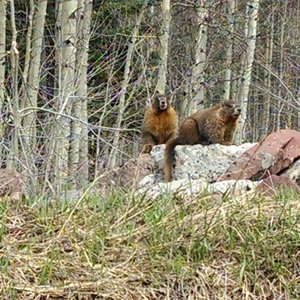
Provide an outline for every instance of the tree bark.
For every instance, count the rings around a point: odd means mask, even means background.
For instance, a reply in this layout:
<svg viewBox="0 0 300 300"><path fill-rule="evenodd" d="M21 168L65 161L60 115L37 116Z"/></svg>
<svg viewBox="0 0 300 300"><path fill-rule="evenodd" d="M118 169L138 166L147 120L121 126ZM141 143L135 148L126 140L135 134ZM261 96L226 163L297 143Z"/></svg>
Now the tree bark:
<svg viewBox="0 0 300 300"><path fill-rule="evenodd" d="M33 19L35 7L34 0L29 0L29 10L28 25L26 37L26 47L25 58L23 74L23 84L25 89L24 93L26 94L26 85L29 67L29 65L31 57L30 58L31 52L32 33L33 25Z"/></svg>
<svg viewBox="0 0 300 300"><path fill-rule="evenodd" d="M74 121L72 124L72 133L73 139L70 151L70 169L72 174L76 173L81 181L81 185L85 185L88 180L88 132L87 99L88 95L87 80L88 52L90 32L90 28L92 7L93 4L91 0L80 0L77 14L77 35L76 70L77 70L76 77L76 85L75 100L73 104L73 112L72 116L82 121L80 122Z"/></svg>
<svg viewBox="0 0 300 300"><path fill-rule="evenodd" d="M10 108L13 117L14 129L11 136L10 145L7 163L7 167L10 169L16 169L16 163L18 159L19 149L19 138L20 122L19 109L18 86L18 79L19 57L19 51L17 48L17 33L15 21L15 9L14 0L10 1L11 24L12 32L11 55L11 65L12 87L12 96L11 101L9 101Z"/></svg>
<svg viewBox="0 0 300 300"><path fill-rule="evenodd" d="M233 48L233 36L234 32L235 14L235 0L228 0L228 34L227 38L228 40L228 45L226 51L226 67L224 75L224 89L223 100L229 100L230 98L231 77L232 52Z"/></svg>
<svg viewBox="0 0 300 300"><path fill-rule="evenodd" d="M272 10L270 17L270 27L271 25L270 31L267 37L267 41L266 45L265 54L266 67L264 70L264 85L267 91L267 92L264 97L264 108L262 130L262 136L260 137L265 137L268 133L268 129L270 125L270 104L271 98L270 94L271 90L271 75L269 70L271 70L273 57L273 53L274 33L274 11Z"/></svg>
<svg viewBox="0 0 300 300"><path fill-rule="evenodd" d="M196 36L194 58L195 62L192 71L192 93L193 97L191 102L189 105L189 114L191 114L203 107L205 94L205 78L206 56L207 34L208 28L206 20L208 16L208 12L206 6L206 0L198 0L197 5L196 11L197 17L197 23L200 27Z"/></svg>
<svg viewBox="0 0 300 300"><path fill-rule="evenodd" d="M158 71L158 79L157 83L156 88L155 90L160 94L165 94L166 89L168 60L169 39L170 27L171 16L170 11L170 0L162 0L161 4L162 16L162 33L159 38L160 42L160 55L159 53L160 59L160 63Z"/></svg>
<svg viewBox="0 0 300 300"><path fill-rule="evenodd" d="M241 107L242 111L241 112L241 116L239 120L238 128L236 136L236 141L238 144L242 143L244 136L244 127L246 123L247 113L248 99L249 89L251 81L252 67L254 59L256 40L257 25L258 17L259 4L259 0L252 0L248 2L249 21L246 39L247 43L246 52L245 62L243 72L242 79L239 96L239 103Z"/></svg>
<svg viewBox="0 0 300 300"><path fill-rule="evenodd" d="M33 24L31 40L31 45L28 56L30 57L29 62L28 76L26 81L25 102L25 107L32 107L33 109L28 111L25 116L23 122L23 126L25 138L27 149L29 153L33 153L37 150L35 149L36 141L36 117L35 110L36 112L38 94L40 77L39 70L40 72L40 67L42 47L42 43L44 36L44 28L47 5L47 0L40 0L37 4L33 19Z"/></svg>
<svg viewBox="0 0 300 300"><path fill-rule="evenodd" d="M279 66L279 79L281 83L283 79L283 73L284 53L284 47L285 25L287 14L287 1L285 1L284 8L284 14L282 18L281 19L280 29L279 48L280 57ZM281 85L279 85L279 88L278 93L279 99L277 105L277 118L276 127L278 131L281 127L281 116L283 109L284 105L282 101L281 100L282 96L282 92Z"/></svg>
<svg viewBox="0 0 300 300"><path fill-rule="evenodd" d="M74 97L75 69L76 51L76 14L78 6L78 0L63 0L61 8L61 31L60 38L57 44L58 49L61 58L60 63L61 74L59 81L59 92L58 96L59 104L59 113L57 119L57 127L56 133L57 137L55 151L55 156L56 160L55 167L55 187L58 193L60 192L62 187L70 180L69 175L70 175L68 166L69 162L69 144L71 136L70 119L67 117L71 114Z"/></svg>

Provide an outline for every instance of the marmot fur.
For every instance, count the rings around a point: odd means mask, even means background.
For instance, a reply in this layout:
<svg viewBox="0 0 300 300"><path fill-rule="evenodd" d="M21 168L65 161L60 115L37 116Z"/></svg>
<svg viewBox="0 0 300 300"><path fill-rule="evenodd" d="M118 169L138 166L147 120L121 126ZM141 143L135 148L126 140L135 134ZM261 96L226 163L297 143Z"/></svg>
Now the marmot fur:
<svg viewBox="0 0 300 300"><path fill-rule="evenodd" d="M167 142L171 139L175 138L178 125L178 117L174 109L170 104L168 99L163 95L156 95L153 100L152 105L146 112L144 118L142 128L142 141L144 146L142 152L145 153L150 153L154 145L163 144Z"/></svg>

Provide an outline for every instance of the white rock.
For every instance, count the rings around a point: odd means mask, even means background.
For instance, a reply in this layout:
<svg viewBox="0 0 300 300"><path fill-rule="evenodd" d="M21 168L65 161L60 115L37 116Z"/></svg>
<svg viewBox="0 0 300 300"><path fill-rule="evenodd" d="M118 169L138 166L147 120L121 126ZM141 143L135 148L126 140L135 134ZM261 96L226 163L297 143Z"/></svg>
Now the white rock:
<svg viewBox="0 0 300 300"><path fill-rule="evenodd" d="M214 194L218 193L219 194L227 193L231 195L237 195L243 192L252 190L256 188L259 182L253 182L249 180L238 180L240 181L232 180L218 182L211 184L204 179L192 180L182 179L180 180L176 180L169 183L165 183L161 182L151 186L145 186L137 191L138 194L145 194L149 197L156 197L162 194L168 193L173 194L177 194L183 197L190 196L196 196L200 195L204 193Z"/></svg>
<svg viewBox="0 0 300 300"><path fill-rule="evenodd" d="M252 147L255 144L251 143L247 143L237 146L236 145L228 146L217 144L206 146L200 145L188 146L190 145L176 146L175 151L176 167L175 165L173 176L175 180L183 179L194 180L204 178L210 182L216 181L227 169L233 162L237 158L245 151ZM155 182L163 181L164 151L166 145L160 145L152 148L151 156L155 162L154 172L155 178Z"/></svg>
<svg viewBox="0 0 300 300"><path fill-rule="evenodd" d="M260 182L259 181L243 180L228 180L226 181L222 181L211 184L214 192L224 193L226 192L233 193L241 191L249 191L255 189Z"/></svg>

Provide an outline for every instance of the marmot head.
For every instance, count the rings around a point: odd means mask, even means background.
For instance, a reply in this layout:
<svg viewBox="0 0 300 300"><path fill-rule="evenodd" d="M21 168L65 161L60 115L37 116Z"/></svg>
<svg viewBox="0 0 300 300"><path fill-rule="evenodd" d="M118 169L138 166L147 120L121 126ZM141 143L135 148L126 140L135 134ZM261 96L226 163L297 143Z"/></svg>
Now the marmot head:
<svg viewBox="0 0 300 300"><path fill-rule="evenodd" d="M241 112L241 109L239 105L232 101L225 101L221 104L220 111L220 115L225 119L237 119L239 116Z"/></svg>
<svg viewBox="0 0 300 300"><path fill-rule="evenodd" d="M167 109L169 105L169 102L166 96L164 95L156 95L153 101L153 105L157 107L160 111L163 111Z"/></svg>

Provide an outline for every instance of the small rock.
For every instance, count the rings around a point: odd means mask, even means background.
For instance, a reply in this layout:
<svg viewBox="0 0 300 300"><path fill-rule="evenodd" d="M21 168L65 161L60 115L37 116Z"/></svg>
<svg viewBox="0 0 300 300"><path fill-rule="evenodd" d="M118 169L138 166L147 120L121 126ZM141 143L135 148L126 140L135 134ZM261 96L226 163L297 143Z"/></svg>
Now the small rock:
<svg viewBox="0 0 300 300"><path fill-rule="evenodd" d="M298 185L291 179L287 176L283 175L279 176L273 174L266 178L259 184L258 189L265 195L271 195L275 194L276 190L279 188L286 188L290 189L296 193L300 194L300 189Z"/></svg>
<svg viewBox="0 0 300 300"><path fill-rule="evenodd" d="M128 160L122 167L115 168L105 172L98 180L99 186L105 189L108 189L113 186L119 186L129 188L135 188L140 181L145 177L153 173L154 164L154 160L152 158L149 154L141 154L139 157Z"/></svg>
<svg viewBox="0 0 300 300"><path fill-rule="evenodd" d="M287 176L295 182L300 186L300 159L299 159L291 165L283 174Z"/></svg>
<svg viewBox="0 0 300 300"><path fill-rule="evenodd" d="M252 190L256 188L259 182L253 182L249 180L245 180L237 181L233 180L218 182L211 184L203 178L202 179L192 180L184 179L173 181L169 183L158 183L153 186L143 187L137 191L138 194L145 193L149 197L156 197L163 193L167 193L176 194L185 197L196 196L200 195L204 193L215 194L219 194L228 193L231 195L238 195L243 192Z"/></svg>
<svg viewBox="0 0 300 300"><path fill-rule="evenodd" d="M16 201L22 200L24 183L22 176L17 172L6 168L4 169L0 169L0 197L9 196L11 200Z"/></svg>

